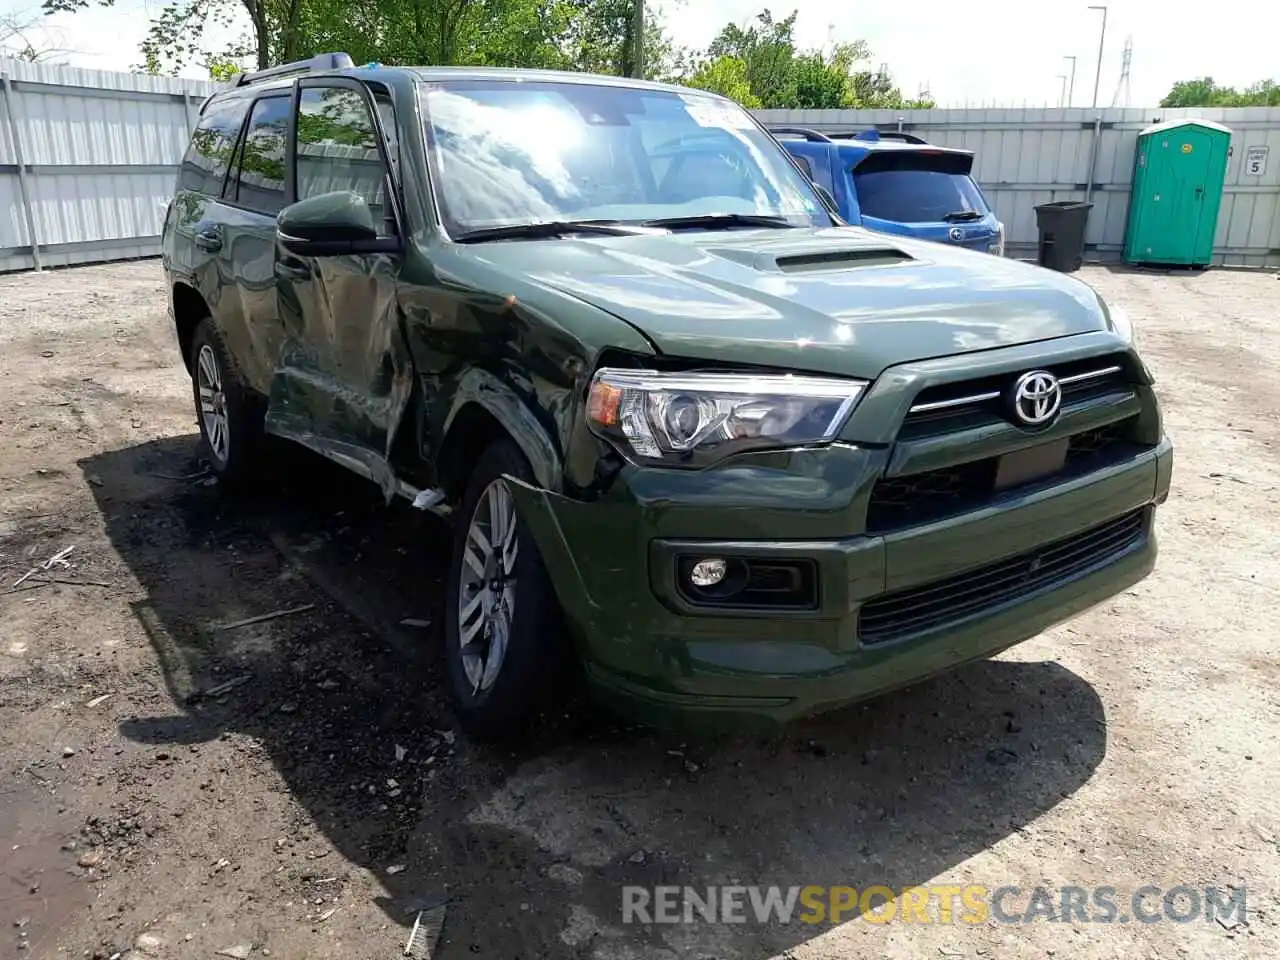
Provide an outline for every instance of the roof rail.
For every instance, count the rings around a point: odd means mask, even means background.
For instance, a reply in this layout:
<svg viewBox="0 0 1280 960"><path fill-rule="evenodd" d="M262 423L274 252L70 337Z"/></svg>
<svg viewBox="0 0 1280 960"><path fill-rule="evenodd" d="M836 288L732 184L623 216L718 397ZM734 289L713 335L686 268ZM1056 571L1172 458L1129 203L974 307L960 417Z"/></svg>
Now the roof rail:
<svg viewBox="0 0 1280 960"><path fill-rule="evenodd" d="M240 75L236 83L237 87L260 82L270 79L315 71L334 70L344 69L353 67L354 63L350 55L344 52L319 54L307 60L302 60Z"/></svg>
<svg viewBox="0 0 1280 960"><path fill-rule="evenodd" d="M831 142L830 138L824 134L808 128L792 126L769 126L767 128L771 134L776 135L780 134L802 136L806 141L813 142Z"/></svg>

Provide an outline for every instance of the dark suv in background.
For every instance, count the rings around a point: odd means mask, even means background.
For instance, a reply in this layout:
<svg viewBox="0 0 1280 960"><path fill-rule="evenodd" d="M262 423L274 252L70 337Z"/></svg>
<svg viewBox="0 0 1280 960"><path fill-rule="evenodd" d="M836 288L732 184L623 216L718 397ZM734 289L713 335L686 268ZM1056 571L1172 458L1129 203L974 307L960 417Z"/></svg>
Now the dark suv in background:
<svg viewBox="0 0 1280 960"><path fill-rule="evenodd" d="M848 227L778 142L736 103L704 92L610 77L486 69L356 67L339 53L246 76L204 104L164 225L163 249L176 335L190 374L205 457L227 484L242 482L257 465L264 431L306 446L449 522L451 559L443 622L447 684L463 724L482 737L519 736L577 659L591 688L616 707L653 722L774 723L865 697L1011 646L1139 581L1155 564L1154 509L1170 488L1171 458L1149 372L1134 349L1129 321L1079 280L976 252Z"/></svg>

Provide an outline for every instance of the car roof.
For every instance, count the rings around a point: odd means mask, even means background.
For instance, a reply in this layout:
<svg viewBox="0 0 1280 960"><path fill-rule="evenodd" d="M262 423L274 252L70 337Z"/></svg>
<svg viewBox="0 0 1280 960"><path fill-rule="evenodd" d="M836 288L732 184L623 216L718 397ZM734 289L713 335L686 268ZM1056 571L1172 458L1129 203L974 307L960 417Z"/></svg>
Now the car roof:
<svg viewBox="0 0 1280 960"><path fill-rule="evenodd" d="M673 84L609 75L541 69L461 66L389 66L375 63L336 69L304 69L291 73L254 80L252 73L245 75L236 83L214 93L210 99L218 99L237 95L248 96L264 90L289 86L298 78L348 77L359 79L381 79L404 78L423 83L447 82L453 80L476 80L500 82L532 81L541 82L640 89L699 96L729 102L733 102L714 92Z"/></svg>
<svg viewBox="0 0 1280 960"><path fill-rule="evenodd" d="M973 152L960 148L955 148L926 143L920 144L906 142L889 139L882 139L877 141L860 139L848 137L831 138L837 145L852 147L870 152L940 152L960 154L969 154Z"/></svg>

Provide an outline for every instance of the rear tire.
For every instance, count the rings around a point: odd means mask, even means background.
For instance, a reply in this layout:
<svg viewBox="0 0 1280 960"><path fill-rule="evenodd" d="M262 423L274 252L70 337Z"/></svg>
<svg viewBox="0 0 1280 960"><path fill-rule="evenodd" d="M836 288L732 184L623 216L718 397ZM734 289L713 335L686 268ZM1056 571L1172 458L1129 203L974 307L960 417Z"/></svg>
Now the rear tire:
<svg viewBox="0 0 1280 960"><path fill-rule="evenodd" d="M200 431L200 451L219 480L228 485L241 484L252 476L261 452L263 429L263 415L260 402L243 382L220 334L210 317L200 321L192 338L189 365L191 371L193 394Z"/></svg>
<svg viewBox="0 0 1280 960"><path fill-rule="evenodd" d="M497 742L527 738L538 716L556 701L569 675L570 653L557 598L533 539L515 509L515 501L505 474L530 482L533 474L517 447L505 438L488 447L470 476L458 516L445 599L445 661L448 690L462 727L475 739Z"/></svg>

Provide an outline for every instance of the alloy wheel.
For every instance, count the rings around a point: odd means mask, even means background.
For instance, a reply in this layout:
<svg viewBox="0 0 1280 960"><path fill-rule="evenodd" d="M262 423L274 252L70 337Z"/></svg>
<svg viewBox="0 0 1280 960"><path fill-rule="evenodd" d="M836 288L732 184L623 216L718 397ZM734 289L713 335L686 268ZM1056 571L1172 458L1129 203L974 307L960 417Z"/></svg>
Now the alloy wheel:
<svg viewBox="0 0 1280 960"><path fill-rule="evenodd" d="M469 524L463 549L458 601L458 640L462 653L462 665L473 696L491 688L499 675L509 642L515 607L516 580L514 570L519 545L514 501L506 481L496 478L478 499Z"/></svg>
<svg viewBox="0 0 1280 960"><path fill-rule="evenodd" d="M212 347L207 343L202 345L197 355L197 386L199 397L200 413L211 454L222 464L228 463L230 438L229 421L222 374L216 355Z"/></svg>

